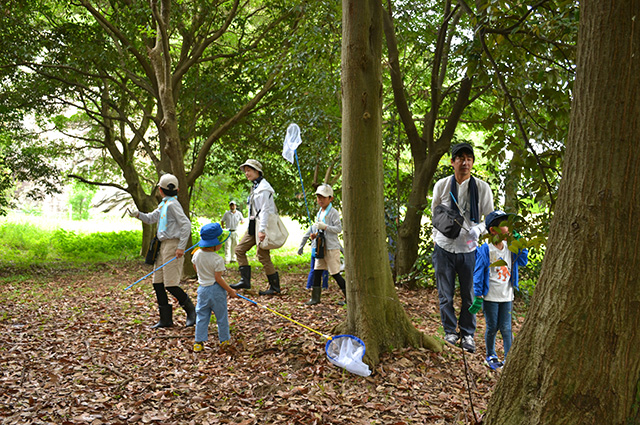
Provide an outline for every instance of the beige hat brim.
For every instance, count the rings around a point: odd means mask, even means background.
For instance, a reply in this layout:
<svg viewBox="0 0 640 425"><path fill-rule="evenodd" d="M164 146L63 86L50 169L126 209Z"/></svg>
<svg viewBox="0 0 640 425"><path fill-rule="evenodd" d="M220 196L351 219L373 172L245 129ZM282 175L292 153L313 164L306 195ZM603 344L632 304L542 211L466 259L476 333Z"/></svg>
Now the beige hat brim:
<svg viewBox="0 0 640 425"><path fill-rule="evenodd" d="M248 160L239 166L239 170L244 173L244 166L248 166L260 172L262 172L262 168L260 163L258 161L254 160Z"/></svg>

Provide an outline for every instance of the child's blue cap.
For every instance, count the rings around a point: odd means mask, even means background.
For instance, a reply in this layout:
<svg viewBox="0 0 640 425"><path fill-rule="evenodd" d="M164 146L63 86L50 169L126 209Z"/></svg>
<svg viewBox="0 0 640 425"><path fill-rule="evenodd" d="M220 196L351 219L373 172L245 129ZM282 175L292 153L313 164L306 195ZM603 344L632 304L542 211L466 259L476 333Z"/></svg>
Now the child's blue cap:
<svg viewBox="0 0 640 425"><path fill-rule="evenodd" d="M508 220L509 216L513 216L515 214L509 214L499 210L497 210L490 213L485 219L485 223L487 230L491 227L499 226L501 222Z"/></svg>
<svg viewBox="0 0 640 425"><path fill-rule="evenodd" d="M202 248L211 247L217 246L222 244L228 237L220 238L223 234L223 229L219 223L210 223L205 225L201 228L200 233L201 239L198 245Z"/></svg>

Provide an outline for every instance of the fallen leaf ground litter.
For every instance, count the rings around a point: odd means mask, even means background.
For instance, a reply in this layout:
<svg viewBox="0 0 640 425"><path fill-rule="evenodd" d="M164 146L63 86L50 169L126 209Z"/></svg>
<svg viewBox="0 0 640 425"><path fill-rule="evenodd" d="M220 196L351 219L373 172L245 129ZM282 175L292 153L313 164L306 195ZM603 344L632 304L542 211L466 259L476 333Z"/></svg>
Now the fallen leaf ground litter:
<svg viewBox="0 0 640 425"><path fill-rule="evenodd" d="M124 288L151 270L138 261L100 264L84 268L41 268L22 275L10 269L0 271L0 421L5 424L212 424L475 424L481 417L500 374L484 366L484 318L479 313L475 354L465 354L458 348L447 345L440 354L419 348L396 348L383 355L370 377L358 377L331 364L326 358L322 337L242 299L228 301L232 345L222 352L218 348L215 320L209 326L209 339L202 353L192 352L195 327L184 328L185 314L172 297L175 327L156 330L150 328L159 318L150 278L124 292ZM322 303L312 307L303 305L311 293L305 289L306 273L280 269L282 295L273 297L258 296L258 290L268 287L264 273L254 270L253 288L240 293L329 336L333 327L346 319L346 308L336 304L342 297L334 281L322 295ZM442 339L436 289L409 290L397 288L400 301L418 329ZM195 302L197 281L191 278L181 284ZM230 284L239 281L238 270L229 269L225 275ZM521 317L514 321L514 333L520 328Z"/></svg>

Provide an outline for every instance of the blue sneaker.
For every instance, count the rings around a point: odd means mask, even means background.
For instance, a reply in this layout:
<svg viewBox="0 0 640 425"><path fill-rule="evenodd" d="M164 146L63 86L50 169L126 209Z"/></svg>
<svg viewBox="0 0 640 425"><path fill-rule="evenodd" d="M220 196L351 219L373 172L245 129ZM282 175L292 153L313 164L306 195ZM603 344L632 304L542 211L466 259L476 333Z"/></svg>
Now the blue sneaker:
<svg viewBox="0 0 640 425"><path fill-rule="evenodd" d="M485 360L485 365L486 365L493 370L498 370L502 368L503 367L503 363L499 361L499 359L494 355L490 355L492 356L488 356Z"/></svg>

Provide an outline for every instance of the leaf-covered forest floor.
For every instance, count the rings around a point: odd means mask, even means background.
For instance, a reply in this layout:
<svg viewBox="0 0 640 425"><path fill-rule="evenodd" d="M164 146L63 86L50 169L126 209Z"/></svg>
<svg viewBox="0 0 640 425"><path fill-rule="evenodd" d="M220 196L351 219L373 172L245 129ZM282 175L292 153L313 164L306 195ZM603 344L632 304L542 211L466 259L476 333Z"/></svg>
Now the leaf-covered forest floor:
<svg viewBox="0 0 640 425"><path fill-rule="evenodd" d="M484 366L484 318L478 313L477 353L463 355L459 348L447 346L440 354L417 348L399 348L383 355L371 376L364 378L339 369L327 361L322 337L242 299L228 300L233 348L220 354L215 323L209 326L209 341L204 352L193 353L194 327L184 328L184 313L173 298L175 327L155 331L149 328L158 318L150 278L126 291L122 290L151 270L139 262L101 264L81 269L73 267L40 268L24 275L8 269L0 271L0 422L7 424L303 424L475 424L485 410L493 388L500 375ZM242 294L323 333L330 334L332 327L346 319L346 308L336 305L342 296L332 279L328 291L323 291L322 304L312 307L302 305L308 298L305 272L280 270L283 293L280 297L261 297L256 293L267 286L264 273L254 270L253 288ZM399 298L418 329L441 338L437 294L433 289L414 291L398 288ZM195 302L197 282L189 279L182 285ZM230 269L225 273L229 283L237 282L238 272ZM514 323L515 334L520 329L521 316Z"/></svg>

